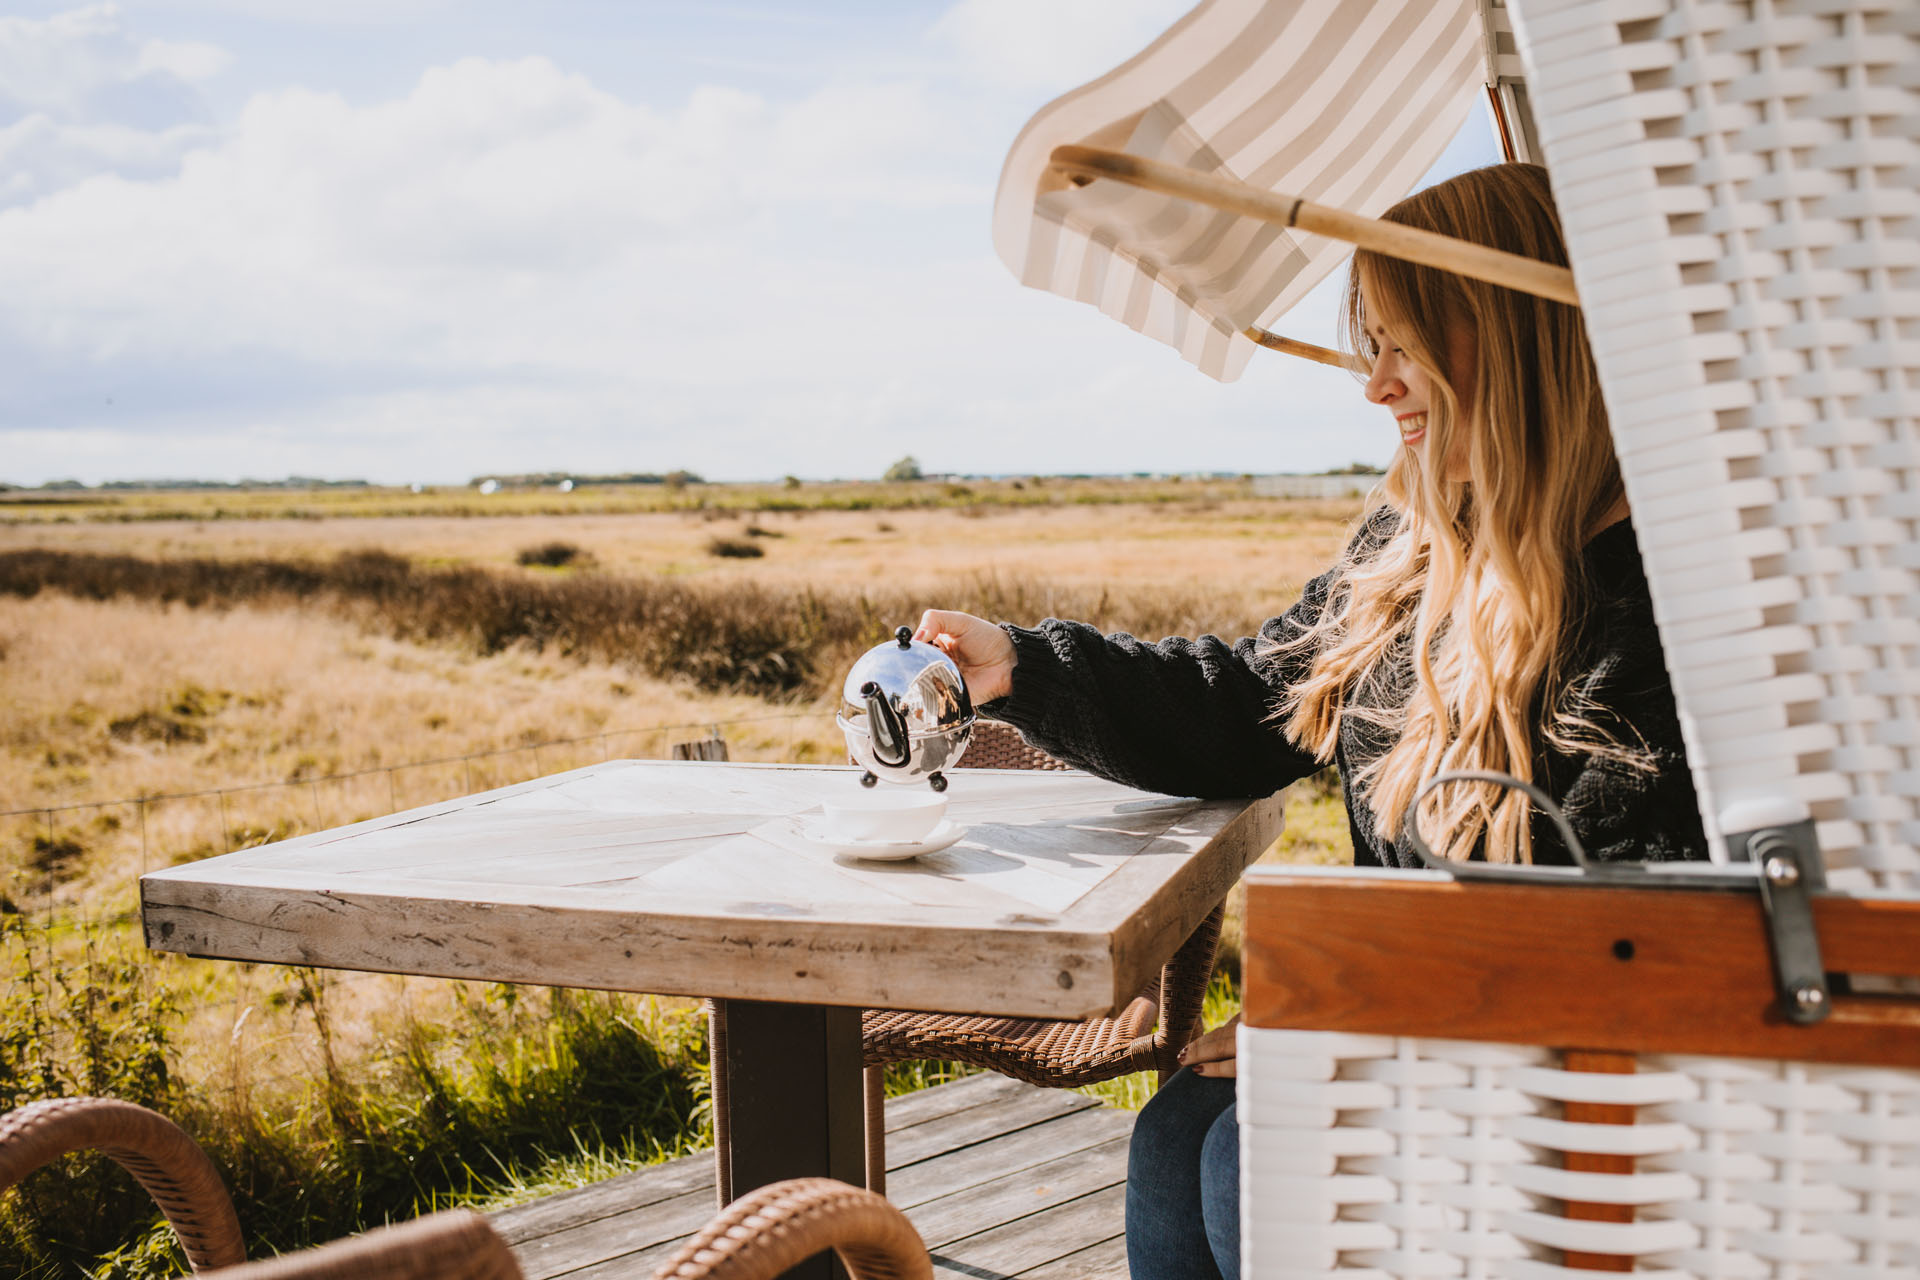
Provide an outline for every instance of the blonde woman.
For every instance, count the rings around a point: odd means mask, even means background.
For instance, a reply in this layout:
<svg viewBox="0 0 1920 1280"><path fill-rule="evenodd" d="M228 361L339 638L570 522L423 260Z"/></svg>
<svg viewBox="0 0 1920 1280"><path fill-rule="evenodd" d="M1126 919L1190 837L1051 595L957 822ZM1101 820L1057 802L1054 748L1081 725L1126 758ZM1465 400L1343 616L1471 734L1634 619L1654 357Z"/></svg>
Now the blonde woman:
<svg viewBox="0 0 1920 1280"><path fill-rule="evenodd" d="M1052 618L1031 629L929 610L918 631L954 656L981 708L1063 759L1133 786L1187 796L1263 795L1331 764L1338 767L1359 865L1418 866L1407 832L1423 782L1448 769L1492 769L1538 785L1559 802L1590 857L1639 860L1705 857L1706 849L1663 657L1584 328L1576 308L1361 251L1350 274L1346 308L1350 340L1371 365L1365 395L1390 413L1401 441L1379 495L1338 564L1308 584L1298 604L1234 645L1210 636L1149 643ZM1238 1158L1233 1106L1234 1028L1229 1023L1188 1046L1181 1070L1139 1116L1128 1183L1128 1245L1132 1280L1233 1280L1238 1274ZM1568 260L1543 169L1505 164L1465 174L1403 200L1385 218L1561 264ZM1453 783L1419 804L1418 828L1439 855L1507 862L1566 863L1560 836L1517 790Z"/></svg>

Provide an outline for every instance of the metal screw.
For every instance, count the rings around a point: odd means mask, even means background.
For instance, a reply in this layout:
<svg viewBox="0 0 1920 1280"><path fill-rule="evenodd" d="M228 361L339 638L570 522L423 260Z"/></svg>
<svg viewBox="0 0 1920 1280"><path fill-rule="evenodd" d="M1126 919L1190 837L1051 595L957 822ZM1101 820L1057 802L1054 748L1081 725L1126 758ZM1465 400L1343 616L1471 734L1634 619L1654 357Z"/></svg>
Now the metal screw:
<svg viewBox="0 0 1920 1280"><path fill-rule="evenodd" d="M1817 1009L1825 1003L1825 993L1817 987L1811 986L1804 986L1797 989L1794 994L1797 1005L1804 1010Z"/></svg>
<svg viewBox="0 0 1920 1280"><path fill-rule="evenodd" d="M1786 858L1778 857L1769 857L1763 865L1763 871L1769 881L1776 885L1789 886L1796 884L1800 878L1800 872L1796 863Z"/></svg>

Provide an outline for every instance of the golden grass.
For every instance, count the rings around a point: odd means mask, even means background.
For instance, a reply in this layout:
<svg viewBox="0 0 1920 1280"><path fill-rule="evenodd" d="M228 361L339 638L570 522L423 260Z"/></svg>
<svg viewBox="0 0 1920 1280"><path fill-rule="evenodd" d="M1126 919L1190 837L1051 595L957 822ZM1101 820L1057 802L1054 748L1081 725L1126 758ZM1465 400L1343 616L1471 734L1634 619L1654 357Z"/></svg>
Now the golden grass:
<svg viewBox="0 0 1920 1280"><path fill-rule="evenodd" d="M219 612L118 602L84 602L47 594L26 601L0 600L1 809L82 805L104 800L258 786L254 791L1 818L8 902L34 912L52 905L85 921L129 920L136 907L135 878L144 870L358 820L608 758L665 755L671 742L704 736L722 721L737 760L831 760L842 749L830 715L741 695L709 695L617 668L518 651L483 657L364 634L346 621L301 611L242 608ZM203 964L155 955L156 971L184 989L193 1014L182 1042L189 1076L237 1083L315 1075L322 1048L293 974L278 968ZM458 997L456 984L378 975L316 975L311 981L326 992L337 1055L351 1060L383 1043L408 1015L428 1023ZM401 763L506 750L484 758L331 782L313 780ZM66 935L61 957L70 960L85 941L78 931ZM593 736L590 741L535 749L522 745Z"/></svg>
<svg viewBox="0 0 1920 1280"><path fill-rule="evenodd" d="M386 638L316 610L240 607L222 611L46 595L0 602L0 810L67 806L267 784L257 792L126 805L3 819L8 897L25 904L53 886L55 899L107 914L129 911L140 870L404 808L613 756L664 756L670 739L704 735L652 727L743 721L724 730L734 759L828 760L839 756L828 703L779 707L746 695L716 695L619 667L515 649L489 656ZM714 520L710 511L467 519L456 517L0 525L0 551L32 547L167 556L327 558L348 550L380 548L429 564L468 564L532 576L572 571L517 566L519 552L560 542L581 547L604 572L834 590L897 583L939 606L962 578L1003 580L1033 595L1032 612L1048 613L1053 589L1077 599L1113 584L1140 599L1163 594L1210 604L1223 619L1257 618L1280 608L1339 548L1355 504L1208 500L1181 503L759 513ZM755 562L717 559L703 549L719 533L747 536L769 553ZM505 751L510 754L331 782L313 780L417 761ZM592 741L534 750L526 744L584 737Z"/></svg>
<svg viewBox="0 0 1920 1280"><path fill-rule="evenodd" d="M353 550L383 550L425 565L469 564L542 574L556 571L516 566L520 552L554 542L576 544L607 572L831 588L857 588L876 583L933 588L944 581L981 575L1034 580L1064 589L1115 584L1136 592L1161 586L1204 587L1222 618L1268 616L1339 551L1356 503L1243 500L1226 502L867 511L756 512L735 517L706 512L541 516L502 519L374 518L347 520L153 523L0 524L0 551L30 548L123 553L147 557L328 558ZM715 537L745 538L749 526L780 536L755 538L767 554L751 561L715 557L706 548Z"/></svg>
<svg viewBox="0 0 1920 1280"><path fill-rule="evenodd" d="M827 700L782 705L520 647L482 657L458 646L411 643L368 631L337 612L284 606L207 609L42 595L0 600L0 810L61 809L0 819L6 905L71 921L50 943L56 964L77 963L87 923L130 922L141 870L394 811L611 757L656 755L721 723L734 760L836 760L842 752ZM147 556L324 558L373 547L432 565L474 565L508 575L576 572L516 564L521 552L559 542L579 546L601 573L697 578L704 587L737 584L848 591L898 585L932 607L951 600L957 584L1004 583L1037 617L1052 610L1052 592L1080 604L1114 590L1134 600L1176 600L1169 626L1227 631L1281 609L1338 552L1356 504L1202 500L1182 503L753 513L716 519L711 512L531 515L493 520L449 517L0 524L0 551L38 547ZM329 975L152 955L152 981L172 987L189 1011L176 1068L183 1078L260 1108L338 1062L382 1062L408 1027L457 1025L479 998L473 985L379 975ZM1349 857L1337 794L1306 786L1289 807L1289 832L1268 857L1325 862ZM714 537L750 538L767 553L753 561L713 557L705 548ZM215 797L106 802L258 785L259 789ZM482 758L388 772L386 767L471 754ZM1237 903L1223 953L1238 958ZM684 1002L665 1001L661 1016L684 1017Z"/></svg>
<svg viewBox="0 0 1920 1280"><path fill-rule="evenodd" d="M226 800L167 800L146 805L147 862L154 864L330 825L610 757L665 755L669 733L652 727L754 719L726 731L738 759L827 759L830 720L776 721L784 709L745 695L709 695L619 668L515 650L484 657L366 634L343 620L302 611L243 608L214 611L121 602L90 602L47 594L0 603L0 695L9 711L0 724L0 756L8 782L0 810L298 782ZM14 845L35 835L82 844L64 878L71 892L97 901L126 888L142 868L138 815L122 806L55 816L51 831L17 828ZM592 735L609 736L572 745L322 785L308 780L422 760L466 755Z"/></svg>

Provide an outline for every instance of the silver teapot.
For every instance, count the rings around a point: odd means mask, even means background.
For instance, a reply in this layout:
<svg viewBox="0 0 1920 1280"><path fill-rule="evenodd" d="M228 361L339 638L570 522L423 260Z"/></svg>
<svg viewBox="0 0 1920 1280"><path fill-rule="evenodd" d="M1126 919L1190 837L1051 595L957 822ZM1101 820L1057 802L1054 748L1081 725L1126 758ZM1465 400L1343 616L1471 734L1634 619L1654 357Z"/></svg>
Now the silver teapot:
<svg viewBox="0 0 1920 1280"><path fill-rule="evenodd" d="M957 763L969 744L976 715L958 665L937 646L912 639L912 628L901 626L892 640L872 648L855 663L844 681L841 709L835 720L843 732L850 757L864 769L861 785L872 786L880 778L905 785L924 779L937 792L948 786L943 771Z"/></svg>

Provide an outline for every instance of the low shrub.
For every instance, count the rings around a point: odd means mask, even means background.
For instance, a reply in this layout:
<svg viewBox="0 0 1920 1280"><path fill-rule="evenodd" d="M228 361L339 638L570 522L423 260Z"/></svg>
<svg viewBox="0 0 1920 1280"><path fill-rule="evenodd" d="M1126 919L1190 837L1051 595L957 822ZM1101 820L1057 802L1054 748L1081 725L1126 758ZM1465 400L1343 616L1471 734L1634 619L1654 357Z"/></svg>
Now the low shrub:
<svg viewBox="0 0 1920 1280"><path fill-rule="evenodd" d="M578 545L563 541L553 541L521 549L516 556L516 563L522 566L531 567L561 568L570 566L582 567L592 562L593 557Z"/></svg>
<svg viewBox="0 0 1920 1280"><path fill-rule="evenodd" d="M765 556L765 549L752 541L728 537L714 537L707 544L707 554L727 558L759 558Z"/></svg>
<svg viewBox="0 0 1920 1280"><path fill-rule="evenodd" d="M191 559L145 560L130 556L47 550L0 552L0 594L26 597L50 589L89 599L130 598L217 608L247 603L326 607L405 640L462 644L488 655L520 644L586 660L625 663L655 676L686 678L705 691L746 692L768 697L817 696L830 692L857 655L931 604L1027 624L1048 616L1080 618L1107 631L1123 630L1148 639L1218 629L1221 634L1249 634L1260 619L1220 617L1217 600L1200 585L1185 593L1154 585L1140 591L1058 590L1033 579L978 575L929 586L827 591L753 583L603 575L532 576L463 566L424 569L382 551L360 551L327 562ZM143 722L122 731L139 737L165 725ZM197 720L170 706L166 713L183 725ZM740 538L746 556L762 554L759 544Z"/></svg>

